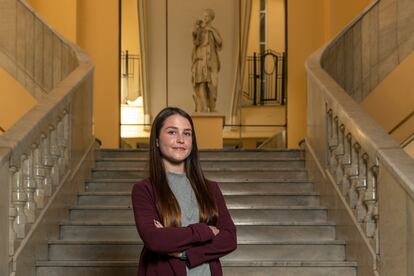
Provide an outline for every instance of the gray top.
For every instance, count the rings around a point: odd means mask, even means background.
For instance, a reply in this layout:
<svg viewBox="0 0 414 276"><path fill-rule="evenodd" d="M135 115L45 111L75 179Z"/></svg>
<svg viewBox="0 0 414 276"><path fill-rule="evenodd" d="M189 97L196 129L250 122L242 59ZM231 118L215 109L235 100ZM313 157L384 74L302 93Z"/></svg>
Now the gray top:
<svg viewBox="0 0 414 276"><path fill-rule="evenodd" d="M190 182L185 174L181 174L169 172L167 172L167 179L169 186L177 200L181 210L181 223L183 227L199 222L199 210L198 203ZM187 271L187 275L192 276L211 276L210 268L208 263L204 263L196 267L190 269L186 267Z"/></svg>

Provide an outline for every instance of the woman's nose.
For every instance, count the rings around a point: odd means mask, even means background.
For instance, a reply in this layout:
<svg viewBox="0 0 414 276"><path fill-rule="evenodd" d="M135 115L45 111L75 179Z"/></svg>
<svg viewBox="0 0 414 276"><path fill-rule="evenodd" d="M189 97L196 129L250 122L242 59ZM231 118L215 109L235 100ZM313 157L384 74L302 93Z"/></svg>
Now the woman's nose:
<svg viewBox="0 0 414 276"><path fill-rule="evenodd" d="M178 134L177 137L177 142L180 143L184 143L184 138L182 134Z"/></svg>

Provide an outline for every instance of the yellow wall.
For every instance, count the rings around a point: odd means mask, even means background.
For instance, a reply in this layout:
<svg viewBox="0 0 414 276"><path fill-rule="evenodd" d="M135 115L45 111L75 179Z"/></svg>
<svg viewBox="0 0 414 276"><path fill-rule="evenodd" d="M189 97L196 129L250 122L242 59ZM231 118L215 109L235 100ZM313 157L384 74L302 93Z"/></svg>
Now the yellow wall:
<svg viewBox="0 0 414 276"><path fill-rule="evenodd" d="M267 8L268 12L267 19L267 27L268 25L267 37L268 47L280 53L285 51L285 7L284 0L267 0Z"/></svg>
<svg viewBox="0 0 414 276"><path fill-rule="evenodd" d="M0 66L0 125L3 129L7 130L9 128L15 123L37 103L36 99L23 87L12 77L3 69Z"/></svg>
<svg viewBox="0 0 414 276"><path fill-rule="evenodd" d="M78 44L90 54L95 63L94 86L94 133L96 137L102 140L102 146L106 148L117 148L119 144L119 97L118 86L119 80L118 73L119 35L119 29L118 15L119 9L117 0L106 0L104 6L102 0L83 0L78 2L77 11L77 30Z"/></svg>
<svg viewBox="0 0 414 276"><path fill-rule="evenodd" d="M285 48L285 20L284 15L285 11L284 2L286 0L267 0L267 30L266 34L267 40L267 47L274 50L278 52L284 52ZM252 0L252 6L251 19L249 29L248 49L247 50L249 56L253 54L253 52L260 52L259 43L260 38L259 33L260 28L259 23L260 0Z"/></svg>
<svg viewBox="0 0 414 276"><path fill-rule="evenodd" d="M139 45L139 38L138 17L137 4L137 0L122 0L122 24L121 22L122 30L122 35L121 48L123 51L128 50L130 54L140 54Z"/></svg>
<svg viewBox="0 0 414 276"><path fill-rule="evenodd" d="M253 52L259 52L259 15L260 1L258 0L253 0L252 3L252 7L250 23L249 28L248 46L247 51L248 55L252 55Z"/></svg>
<svg viewBox="0 0 414 276"><path fill-rule="evenodd" d="M288 103L287 112L288 116L287 121L288 127L287 136L289 148L298 148L299 141L305 137L306 129L306 80L306 74L304 66L305 60L317 49L322 46L324 39L324 22L323 18L324 14L324 0L288 0L288 89L287 93Z"/></svg>
<svg viewBox="0 0 414 276"><path fill-rule="evenodd" d="M77 42L77 29L76 25L77 23L76 19L77 7L77 0L29 0L27 1L52 27L57 31L63 35L72 42Z"/></svg>
<svg viewBox="0 0 414 276"><path fill-rule="evenodd" d="M224 116L216 114L193 114L192 117L195 131L197 139L197 145L199 149L219 149L223 148L223 130Z"/></svg>
<svg viewBox="0 0 414 276"><path fill-rule="evenodd" d="M339 0L324 0L325 4L325 39L327 40L332 38L336 34L342 30L347 25L369 5L373 0Z"/></svg>
<svg viewBox="0 0 414 276"><path fill-rule="evenodd" d="M242 107L240 113L241 120L241 124L248 125L278 125L282 126L286 124L286 107L278 105L267 105L263 106L250 106Z"/></svg>
<svg viewBox="0 0 414 276"><path fill-rule="evenodd" d="M304 68L304 64L307 58L316 50L329 40L335 34L341 30L365 8L372 0L349 0L345 1L331 0L288 0L288 106L288 147L294 148L298 146L298 142L305 137L306 129L306 73Z"/></svg>
<svg viewBox="0 0 414 276"><path fill-rule="evenodd" d="M128 55L140 55L139 34L138 10L137 5L137 0L122 0L121 13L122 22L121 23L121 49L124 53L128 50ZM134 62L134 76L128 79L128 83L124 77L122 80L122 89L123 89L121 97L130 100L136 100L140 93L142 83L138 82L143 78L140 74L141 70L140 70L138 62ZM125 68L122 68L122 72L125 72ZM127 84L129 90L125 89ZM129 95L125 95L127 90ZM120 63L124 66L125 66L125 63ZM141 121L138 123L144 123ZM129 63L129 67L131 66Z"/></svg>
<svg viewBox="0 0 414 276"><path fill-rule="evenodd" d="M118 67L119 39L118 37L119 29L118 15L119 9L117 0L108 0L104 1L96 0L29 0L29 2L42 17L56 30L73 41L77 42L79 46L86 50L91 56L95 63L94 84L94 135L103 142L103 147L114 148L118 147L119 139L119 130Z"/></svg>
<svg viewBox="0 0 414 276"><path fill-rule="evenodd" d="M370 114L388 133L414 111L414 80L413 76L414 60L414 53L412 53L393 71L365 98L361 104L364 110ZM400 129L395 130L391 135L400 143L410 135L411 135L414 129L414 122L413 118L402 125Z"/></svg>

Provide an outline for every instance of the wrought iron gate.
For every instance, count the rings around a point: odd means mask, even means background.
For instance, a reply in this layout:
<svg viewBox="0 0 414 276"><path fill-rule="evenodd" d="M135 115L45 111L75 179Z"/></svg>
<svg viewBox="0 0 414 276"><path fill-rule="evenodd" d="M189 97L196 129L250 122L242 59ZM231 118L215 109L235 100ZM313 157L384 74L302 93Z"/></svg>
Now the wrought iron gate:
<svg viewBox="0 0 414 276"><path fill-rule="evenodd" d="M285 53L278 53L270 49L260 54L254 53L253 56L248 56L248 86L247 97L252 100L252 105L277 104L283 105L285 102L285 92L286 60Z"/></svg>

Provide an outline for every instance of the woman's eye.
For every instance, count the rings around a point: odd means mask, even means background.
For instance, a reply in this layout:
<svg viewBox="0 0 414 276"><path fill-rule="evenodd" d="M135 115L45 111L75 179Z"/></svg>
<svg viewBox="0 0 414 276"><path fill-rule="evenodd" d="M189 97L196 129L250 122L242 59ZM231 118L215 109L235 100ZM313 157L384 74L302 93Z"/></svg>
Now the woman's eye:
<svg viewBox="0 0 414 276"><path fill-rule="evenodd" d="M191 137L192 133L191 132L188 132L184 133L184 135Z"/></svg>
<svg viewBox="0 0 414 276"><path fill-rule="evenodd" d="M167 132L169 133L168 134L172 135L176 134L176 131L171 130Z"/></svg>

